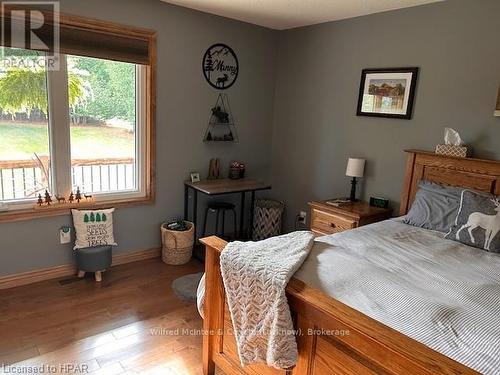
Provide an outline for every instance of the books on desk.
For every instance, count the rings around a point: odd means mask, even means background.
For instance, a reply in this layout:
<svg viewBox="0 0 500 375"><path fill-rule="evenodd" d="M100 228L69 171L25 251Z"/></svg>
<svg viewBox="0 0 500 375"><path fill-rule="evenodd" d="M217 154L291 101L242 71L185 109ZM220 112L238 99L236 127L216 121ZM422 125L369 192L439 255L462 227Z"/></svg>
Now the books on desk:
<svg viewBox="0 0 500 375"><path fill-rule="evenodd" d="M352 203L350 199L346 198L335 198L326 201L327 204L337 207L341 207L349 204Z"/></svg>

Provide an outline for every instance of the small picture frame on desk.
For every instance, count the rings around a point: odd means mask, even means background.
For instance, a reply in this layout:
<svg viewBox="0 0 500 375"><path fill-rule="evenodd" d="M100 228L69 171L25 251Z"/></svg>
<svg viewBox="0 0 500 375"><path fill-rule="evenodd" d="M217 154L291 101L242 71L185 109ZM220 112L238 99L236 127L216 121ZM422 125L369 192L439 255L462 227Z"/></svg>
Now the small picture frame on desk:
<svg viewBox="0 0 500 375"><path fill-rule="evenodd" d="M193 172L191 173L190 174L191 182L193 183L200 182L200 176L199 172Z"/></svg>

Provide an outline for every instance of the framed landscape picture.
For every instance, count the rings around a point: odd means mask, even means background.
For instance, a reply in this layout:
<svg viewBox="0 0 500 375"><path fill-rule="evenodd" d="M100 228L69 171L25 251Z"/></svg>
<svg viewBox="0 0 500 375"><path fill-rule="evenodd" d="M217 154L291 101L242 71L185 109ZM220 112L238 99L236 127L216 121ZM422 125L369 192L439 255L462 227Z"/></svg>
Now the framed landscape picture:
<svg viewBox="0 0 500 375"><path fill-rule="evenodd" d="M357 110L357 115L405 119L410 119L412 114L418 70L417 66L408 68L363 69L361 78Z"/></svg>

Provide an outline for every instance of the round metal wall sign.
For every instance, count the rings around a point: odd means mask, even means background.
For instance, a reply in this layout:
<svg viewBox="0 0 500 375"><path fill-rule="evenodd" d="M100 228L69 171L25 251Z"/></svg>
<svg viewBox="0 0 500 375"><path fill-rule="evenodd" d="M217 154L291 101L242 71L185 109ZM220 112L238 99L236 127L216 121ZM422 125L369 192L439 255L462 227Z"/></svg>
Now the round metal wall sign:
<svg viewBox="0 0 500 375"><path fill-rule="evenodd" d="M208 48L203 57L202 66L204 77L211 86L217 89L223 90L232 86L236 80L239 72L239 65L237 57L233 50L228 46L221 43L217 43Z"/></svg>

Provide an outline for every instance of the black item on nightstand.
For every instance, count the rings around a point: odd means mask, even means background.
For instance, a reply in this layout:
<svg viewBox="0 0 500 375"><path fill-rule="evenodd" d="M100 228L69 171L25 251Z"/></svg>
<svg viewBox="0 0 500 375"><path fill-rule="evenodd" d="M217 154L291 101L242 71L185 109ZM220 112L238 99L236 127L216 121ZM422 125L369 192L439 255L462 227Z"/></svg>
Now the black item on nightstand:
<svg viewBox="0 0 500 375"><path fill-rule="evenodd" d="M382 208L388 208L389 206L389 200L385 198L377 197L370 197L370 206Z"/></svg>
<svg viewBox="0 0 500 375"><path fill-rule="evenodd" d="M349 200L354 202L355 200L356 202L356 189L357 181L356 177L353 177L351 181L351 191Z"/></svg>
<svg viewBox="0 0 500 375"><path fill-rule="evenodd" d="M351 184L351 188L350 201L355 203L356 199L356 190L357 178L363 177L364 173L365 163L365 159L357 158L349 158L346 170L346 176L352 177Z"/></svg>

